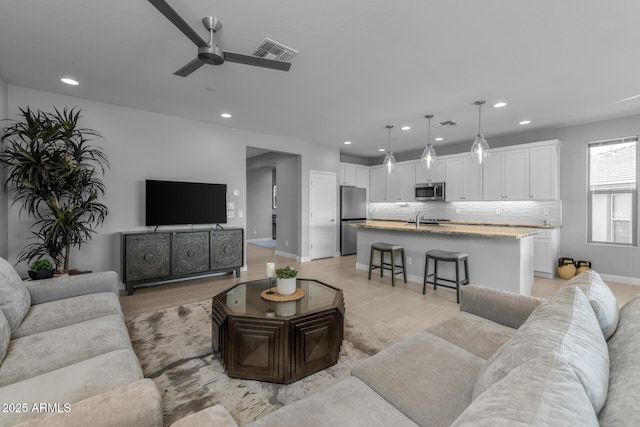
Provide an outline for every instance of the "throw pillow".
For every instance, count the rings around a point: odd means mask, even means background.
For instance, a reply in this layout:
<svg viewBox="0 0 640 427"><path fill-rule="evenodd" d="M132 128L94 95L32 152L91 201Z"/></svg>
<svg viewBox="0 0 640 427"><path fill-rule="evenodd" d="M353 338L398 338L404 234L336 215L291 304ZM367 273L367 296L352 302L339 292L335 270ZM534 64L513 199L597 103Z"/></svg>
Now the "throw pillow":
<svg viewBox="0 0 640 427"><path fill-rule="evenodd" d="M603 333L604 337L608 340L615 331L618 324L619 315L618 304L615 296L596 271L590 270L582 273L569 280L565 286L576 286L580 288L587 297L595 313Z"/></svg>
<svg viewBox="0 0 640 427"><path fill-rule="evenodd" d="M510 340L497 350L481 371L474 386L473 398L475 399L523 363L550 353L558 353L572 368L580 381L596 412L600 411L606 401L609 377L609 357L607 345L588 299L578 287L570 286L559 290L554 296L537 307L531 315Z"/></svg>
<svg viewBox="0 0 640 427"><path fill-rule="evenodd" d="M558 353L549 353L539 358L530 360L515 368L471 403L454 423L451 427L504 426L598 426L598 420L591 403L573 369Z"/></svg>
<svg viewBox="0 0 640 427"><path fill-rule="evenodd" d="M31 302L30 294L26 286L20 277L11 265L5 260L0 257L0 308L6 317L12 332L17 329L30 308Z"/></svg>

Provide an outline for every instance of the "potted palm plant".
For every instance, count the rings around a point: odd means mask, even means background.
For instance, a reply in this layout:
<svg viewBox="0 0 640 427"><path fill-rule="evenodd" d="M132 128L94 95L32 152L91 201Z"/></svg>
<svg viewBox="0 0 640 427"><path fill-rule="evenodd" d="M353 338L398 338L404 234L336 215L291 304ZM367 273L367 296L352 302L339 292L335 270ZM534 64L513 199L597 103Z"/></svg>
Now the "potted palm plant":
<svg viewBox="0 0 640 427"><path fill-rule="evenodd" d="M277 268L275 271L277 279L277 290L280 295L291 295L295 293L296 289L296 282L297 270L296 270L288 266L284 268Z"/></svg>
<svg viewBox="0 0 640 427"><path fill-rule="evenodd" d="M106 155L101 148L88 144L92 137L101 137L97 131L79 126L80 111L74 108L55 109L53 113L32 110L28 108L20 108L21 119L5 128L2 142L7 144L0 156L0 161L6 168L5 189L9 187L14 194L14 202L21 205L21 215L24 211L35 219L32 229L34 242L22 249L18 256L18 261L28 261L48 255L54 262L57 272L68 272L71 247L78 247L90 240L97 226L103 223L108 212L107 206L97 200L105 194L105 187L100 177L109 165Z"/></svg>

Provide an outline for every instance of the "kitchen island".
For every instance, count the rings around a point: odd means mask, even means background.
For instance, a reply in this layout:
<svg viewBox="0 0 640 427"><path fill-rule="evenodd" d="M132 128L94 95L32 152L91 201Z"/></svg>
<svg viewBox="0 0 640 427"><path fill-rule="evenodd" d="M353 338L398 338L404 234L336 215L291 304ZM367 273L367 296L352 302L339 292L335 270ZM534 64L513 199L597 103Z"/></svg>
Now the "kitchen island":
<svg viewBox="0 0 640 427"><path fill-rule="evenodd" d="M533 283L533 260L534 236L541 229L529 228L456 224L421 224L417 229L415 224L398 221L388 221L370 220L350 225L357 228L357 269L368 270L371 244L378 242L385 242L404 246L405 250L407 275L408 280L422 284L424 276L426 252L433 249L468 253L470 283L530 296ZM439 276L447 278L455 278L454 263L439 263Z"/></svg>

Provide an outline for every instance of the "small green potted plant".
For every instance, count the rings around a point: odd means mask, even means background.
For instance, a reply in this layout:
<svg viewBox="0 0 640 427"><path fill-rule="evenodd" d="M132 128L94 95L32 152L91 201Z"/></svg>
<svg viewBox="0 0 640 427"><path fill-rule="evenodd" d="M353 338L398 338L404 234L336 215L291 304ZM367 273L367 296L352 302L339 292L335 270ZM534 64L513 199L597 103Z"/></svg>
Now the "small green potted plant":
<svg viewBox="0 0 640 427"><path fill-rule="evenodd" d="M277 290L280 295L291 295L295 293L296 289L296 282L297 270L296 270L288 266L284 268L276 268L275 272L277 279Z"/></svg>
<svg viewBox="0 0 640 427"><path fill-rule="evenodd" d="M32 280L37 280L42 279L49 278L53 277L54 271L52 263L47 259L38 259L30 265L30 268L28 272L29 276Z"/></svg>

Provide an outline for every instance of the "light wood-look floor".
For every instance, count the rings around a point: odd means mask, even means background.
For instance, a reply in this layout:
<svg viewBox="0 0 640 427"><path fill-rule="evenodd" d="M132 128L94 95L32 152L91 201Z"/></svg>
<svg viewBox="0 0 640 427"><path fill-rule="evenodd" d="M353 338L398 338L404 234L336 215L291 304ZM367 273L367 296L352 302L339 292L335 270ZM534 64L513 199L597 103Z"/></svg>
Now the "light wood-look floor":
<svg viewBox="0 0 640 427"><path fill-rule="evenodd" d="M165 284L152 287L137 289L133 295L119 297L126 317L142 313L205 300L237 283L264 277L266 272L265 263L274 261L279 268L289 265L299 270L299 277L316 279L343 289L347 312L358 315L358 317L382 322L404 336L440 322L454 315L459 309L453 289L439 288L436 292L429 285L426 295L422 295L422 285L410 282L404 284L401 279L397 279L395 288L390 285L390 277L380 277L373 274L371 281L367 280L367 272L355 268L355 255L331 258L302 263L283 257L276 256L274 250L248 244L246 257L247 268L238 279L233 275L226 275ZM536 278L533 290L533 296L546 297L552 294L566 281L561 279L548 279ZM627 285L618 283L607 282L615 294L620 305L626 303L631 297L640 292L640 286Z"/></svg>

